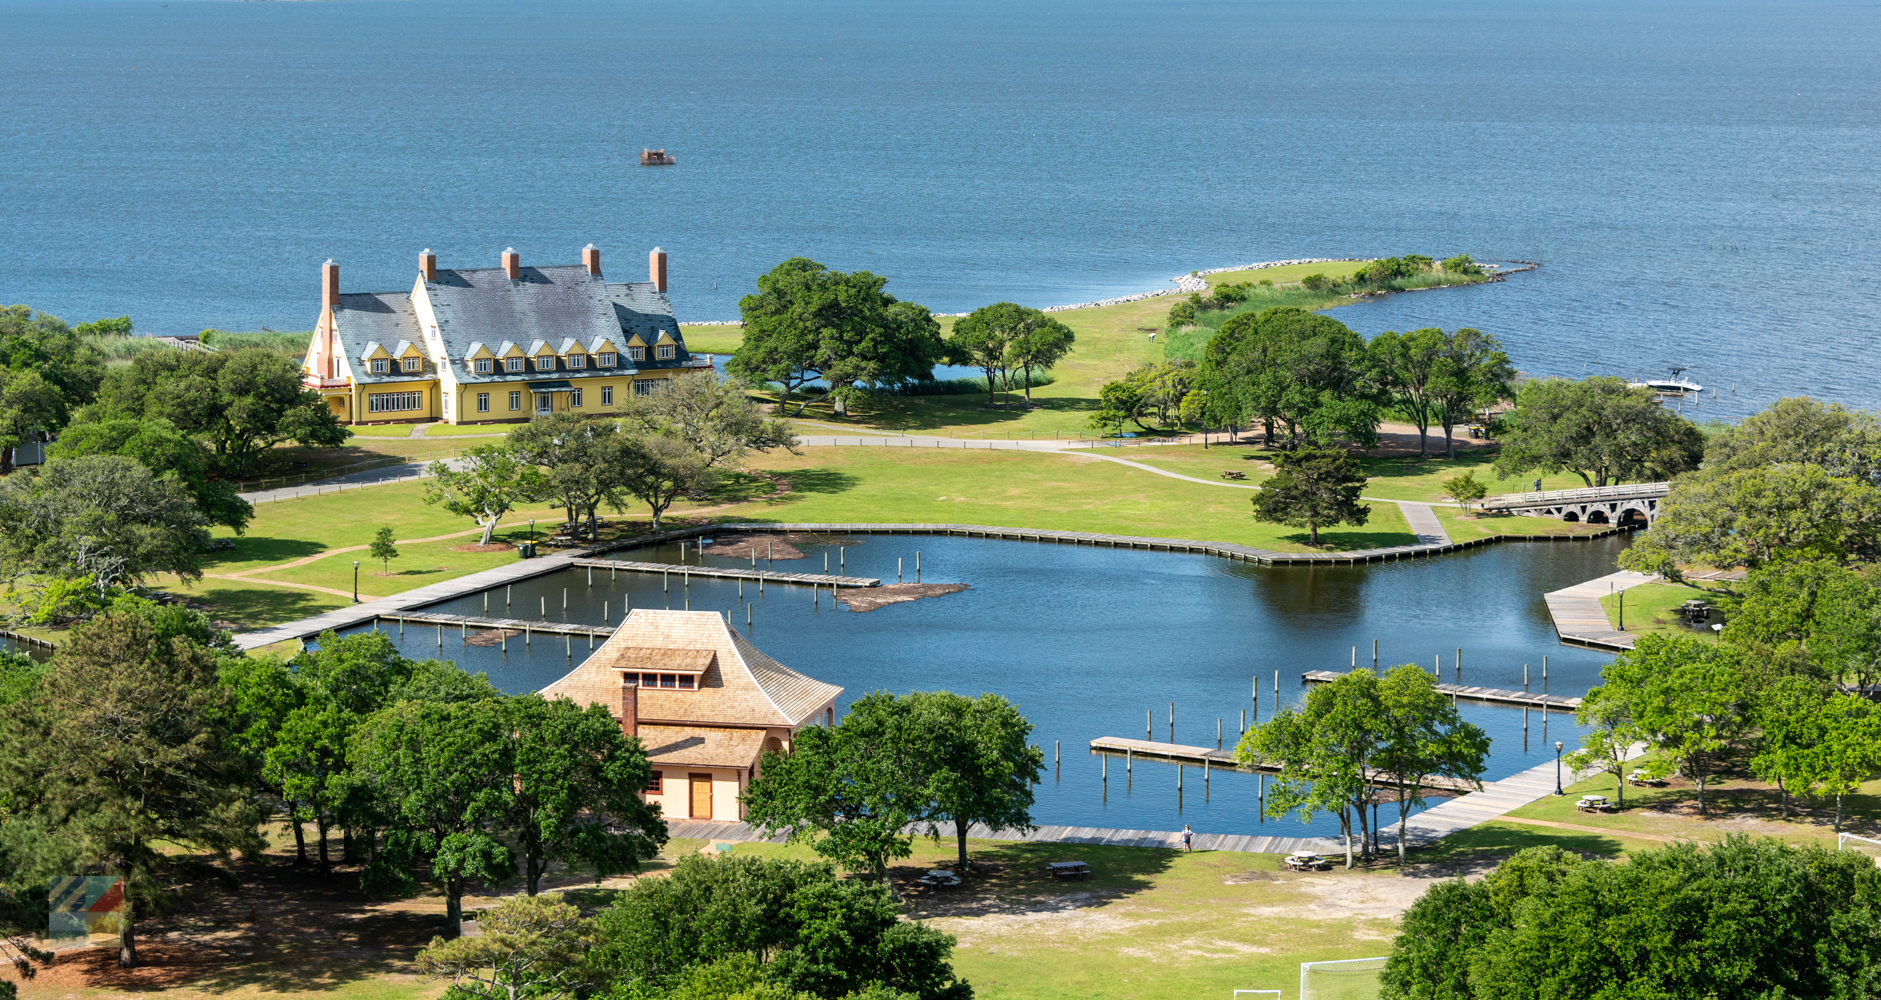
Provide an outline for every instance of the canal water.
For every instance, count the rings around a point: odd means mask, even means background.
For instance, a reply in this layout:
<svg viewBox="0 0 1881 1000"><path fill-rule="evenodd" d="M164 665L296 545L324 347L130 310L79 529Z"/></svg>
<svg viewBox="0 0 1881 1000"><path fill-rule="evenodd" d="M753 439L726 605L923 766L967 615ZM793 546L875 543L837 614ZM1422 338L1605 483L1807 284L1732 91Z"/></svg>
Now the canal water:
<svg viewBox="0 0 1881 1000"><path fill-rule="evenodd" d="M1040 824L1171 830L1188 823L1201 832L1295 836L1336 832L1336 819L1260 819L1254 776L1187 772L1180 796L1174 766L1139 762L1130 776L1113 760L1107 784L1087 746L1095 736L1143 737L1147 711L1157 740L1169 740L1172 702L1176 742L1213 746L1219 718L1224 746L1231 746L1259 683L1258 719L1267 719L1278 703L1298 703L1303 670L1349 668L1355 645L1365 666L1376 638L1381 666L1412 662L1429 669L1440 656L1445 681L1454 679L1454 652L1461 647L1464 683L1520 690L1526 663L1537 691L1546 656L1551 693L1577 695L1596 683L1608 655L1558 646L1541 594L1609 572L1625 538L1575 543L1497 545L1431 559L1348 567L1265 567L1208 556L937 536L856 536L844 543L799 545L809 558L775 563L777 571L820 572L827 553L831 570L895 581L898 559L911 582L918 550L926 583L967 583L970 591L857 613L833 607L827 589L815 603L806 587L744 584L742 602L737 582L645 573L575 569L488 593L490 614L574 622L618 621L624 606L729 612L759 648L797 671L845 687L839 708L868 691L949 690L971 695L991 691L1012 700L1036 727L1032 738L1047 754L1033 815ZM400 641L407 656L449 658L511 692L540 689L586 658L587 640L540 636L499 648L468 646L448 630L412 626ZM1498 778L1550 760L1553 740L1578 741L1569 716L1530 714L1526 741L1520 709L1465 705L1461 712L1494 738L1487 778ZM679 564L680 548L675 544L618 553L618 558ZM480 615L486 596L482 592L425 609ZM705 565L740 565L706 547Z"/></svg>

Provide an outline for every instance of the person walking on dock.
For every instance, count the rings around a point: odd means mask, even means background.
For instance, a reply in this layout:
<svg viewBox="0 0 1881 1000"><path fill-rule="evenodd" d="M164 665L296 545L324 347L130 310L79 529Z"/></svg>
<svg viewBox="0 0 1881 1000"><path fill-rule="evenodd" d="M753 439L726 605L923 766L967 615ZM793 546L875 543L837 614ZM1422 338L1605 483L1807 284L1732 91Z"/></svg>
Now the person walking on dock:
<svg viewBox="0 0 1881 1000"><path fill-rule="evenodd" d="M1192 831L1189 825L1185 824L1183 831L1181 833L1181 841L1184 851L1186 852L1191 850L1192 836Z"/></svg>

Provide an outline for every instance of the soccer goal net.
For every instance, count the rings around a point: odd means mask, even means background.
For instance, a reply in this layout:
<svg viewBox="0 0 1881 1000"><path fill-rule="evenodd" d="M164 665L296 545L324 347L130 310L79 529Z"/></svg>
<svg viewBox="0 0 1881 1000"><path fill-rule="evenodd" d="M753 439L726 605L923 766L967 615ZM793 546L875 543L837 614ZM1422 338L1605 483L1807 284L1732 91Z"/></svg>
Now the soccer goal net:
<svg viewBox="0 0 1881 1000"><path fill-rule="evenodd" d="M1375 1000L1380 994L1380 976L1387 959L1380 957L1363 959L1301 963L1300 1000Z"/></svg>
<svg viewBox="0 0 1881 1000"><path fill-rule="evenodd" d="M1877 865L1881 865L1881 840L1877 840L1858 836L1851 834L1843 833L1838 836L1838 850L1858 852L1867 856L1874 860Z"/></svg>

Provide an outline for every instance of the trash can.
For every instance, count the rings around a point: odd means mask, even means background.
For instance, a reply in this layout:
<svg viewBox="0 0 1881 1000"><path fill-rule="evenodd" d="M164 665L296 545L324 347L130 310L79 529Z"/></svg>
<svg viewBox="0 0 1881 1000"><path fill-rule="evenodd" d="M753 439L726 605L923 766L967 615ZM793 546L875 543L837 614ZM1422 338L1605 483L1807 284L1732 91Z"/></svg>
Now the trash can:
<svg viewBox="0 0 1881 1000"><path fill-rule="evenodd" d="M518 557L522 559L534 558L536 556L535 543L531 541L520 542L516 545Z"/></svg>

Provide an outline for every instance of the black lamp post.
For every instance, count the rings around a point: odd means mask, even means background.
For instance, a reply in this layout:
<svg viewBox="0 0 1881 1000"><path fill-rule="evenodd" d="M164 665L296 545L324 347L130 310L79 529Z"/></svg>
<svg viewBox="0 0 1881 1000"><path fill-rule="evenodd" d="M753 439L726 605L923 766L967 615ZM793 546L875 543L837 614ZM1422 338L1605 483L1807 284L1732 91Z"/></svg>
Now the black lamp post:
<svg viewBox="0 0 1881 1000"><path fill-rule="evenodd" d="M1557 759L1557 786L1554 794L1558 796L1564 794L1561 782L1561 753L1564 745L1562 741L1558 740L1554 743Z"/></svg>
<svg viewBox="0 0 1881 1000"><path fill-rule="evenodd" d="M354 559L353 564L354 573L353 600L355 604L359 603L358 592L358 579L359 561Z"/></svg>

